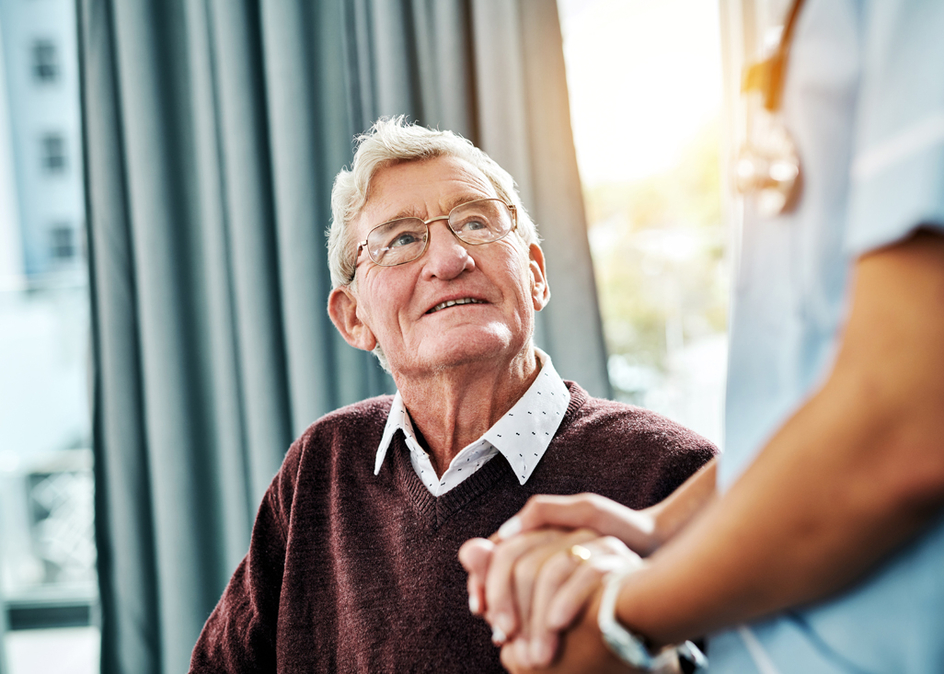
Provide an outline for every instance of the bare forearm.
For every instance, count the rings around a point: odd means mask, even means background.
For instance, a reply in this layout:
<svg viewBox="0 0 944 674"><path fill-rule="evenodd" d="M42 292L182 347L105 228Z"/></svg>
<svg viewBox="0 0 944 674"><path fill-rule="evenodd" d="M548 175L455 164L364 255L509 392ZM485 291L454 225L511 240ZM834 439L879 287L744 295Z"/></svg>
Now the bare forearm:
<svg viewBox="0 0 944 674"><path fill-rule="evenodd" d="M921 236L860 264L856 297L839 358L827 385L783 426L729 492L651 558L649 567L626 583L618 609L621 620L658 641L674 641L761 616L783 608L823 598L859 579L944 508L944 383L939 373L944 372L944 244L940 237Z"/></svg>
<svg viewBox="0 0 944 674"><path fill-rule="evenodd" d="M792 428L781 434L737 485L687 530L651 558L651 565L623 592L620 615L624 622L659 642L668 643L748 620L790 606L825 597L854 581L919 529L936 510L932 498L924 502L901 495L892 500L893 488L881 499L878 478L871 497L844 482L857 467L854 459L845 464L836 458L836 444L802 452L790 451Z"/></svg>
<svg viewBox="0 0 944 674"><path fill-rule="evenodd" d="M652 548L643 552L650 554L667 541L674 537L698 515L706 510L708 506L716 500L716 479L717 457L703 467L665 500L643 512L653 518L654 531Z"/></svg>

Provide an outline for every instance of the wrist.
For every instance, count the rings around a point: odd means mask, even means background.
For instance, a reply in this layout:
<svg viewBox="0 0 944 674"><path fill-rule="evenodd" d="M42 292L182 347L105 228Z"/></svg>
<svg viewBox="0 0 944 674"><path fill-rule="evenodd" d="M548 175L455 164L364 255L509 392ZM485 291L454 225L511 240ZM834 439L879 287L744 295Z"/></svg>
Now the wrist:
<svg viewBox="0 0 944 674"><path fill-rule="evenodd" d="M642 511L652 522L651 530L652 544L647 554L651 554L678 534L698 515L702 512L717 498L716 485L716 469L717 461L714 459L699 470L695 475L664 500Z"/></svg>
<svg viewBox="0 0 944 674"><path fill-rule="evenodd" d="M626 581L632 579L645 569L645 563L640 561L612 572L606 576L597 613L597 619L603 641L616 657L640 671L661 673L681 670L688 672L707 666L707 660L700 650L689 640L679 644L661 645L634 629L629 629L618 613L618 605L627 603L619 601Z"/></svg>
<svg viewBox="0 0 944 674"><path fill-rule="evenodd" d="M662 546L671 535L667 532L666 502L664 501L640 511L639 515L646 519L646 524L645 529L647 533L647 537L645 543L645 549L638 550L639 554L646 557L652 554Z"/></svg>

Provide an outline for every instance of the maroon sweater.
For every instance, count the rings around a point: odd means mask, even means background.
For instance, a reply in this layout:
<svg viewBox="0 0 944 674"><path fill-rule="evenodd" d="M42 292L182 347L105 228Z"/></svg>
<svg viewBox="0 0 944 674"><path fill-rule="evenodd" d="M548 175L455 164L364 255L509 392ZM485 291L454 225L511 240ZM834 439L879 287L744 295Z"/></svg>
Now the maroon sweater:
<svg viewBox="0 0 944 674"><path fill-rule="evenodd" d="M436 499L415 475L401 432L397 432L379 475L373 476L374 459L391 403L389 396L370 399L334 412L314 423L292 446L260 505L249 549L204 628L192 655L191 673L435 672L502 672L497 649L491 644L489 627L468 611L465 574L456 557L459 546L470 537L490 535L535 493L567 494L594 491L637 509L661 501L717 452L709 441L650 411L590 397L577 385L568 381L572 399L556 436L527 483L521 487L504 457L498 455L458 486Z"/></svg>

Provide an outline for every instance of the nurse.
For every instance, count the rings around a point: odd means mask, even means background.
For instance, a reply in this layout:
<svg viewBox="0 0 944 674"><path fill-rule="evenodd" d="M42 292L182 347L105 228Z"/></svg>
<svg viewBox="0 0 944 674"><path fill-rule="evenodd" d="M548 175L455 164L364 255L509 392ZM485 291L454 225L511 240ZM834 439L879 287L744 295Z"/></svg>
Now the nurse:
<svg viewBox="0 0 944 674"><path fill-rule="evenodd" d="M944 2L811 0L793 7L783 50L786 77L764 90L765 140L754 137L740 165L745 214L732 317L725 453L662 503L645 511L630 511L594 495L535 498L490 540L470 540L460 553L480 615L500 630L503 663L513 671L626 671L675 666L679 643L708 634L709 672L944 672L944 336ZM535 529L585 527L620 539L641 556L608 554L602 546L538 543Z"/></svg>

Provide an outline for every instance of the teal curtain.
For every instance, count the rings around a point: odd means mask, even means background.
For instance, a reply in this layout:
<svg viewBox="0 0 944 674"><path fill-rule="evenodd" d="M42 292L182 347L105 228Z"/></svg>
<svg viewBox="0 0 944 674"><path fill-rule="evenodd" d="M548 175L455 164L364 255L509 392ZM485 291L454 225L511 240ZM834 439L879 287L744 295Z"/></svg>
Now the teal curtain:
<svg viewBox="0 0 944 674"><path fill-rule="evenodd" d="M610 394L571 132L556 4L526 0L162 0L78 0L94 338L96 521L102 608L102 672L144 674L186 671L191 647L247 545L255 507L293 438L317 417L337 407L393 388L371 355L353 350L338 337L324 310L329 289L324 233L329 223L329 193L333 177L352 157L352 137L381 115L405 114L423 124L453 129L472 139L515 175L544 237L553 299L541 317L538 342L551 353L560 372L601 396Z"/></svg>
<svg viewBox="0 0 944 674"><path fill-rule="evenodd" d="M3 596L3 590L0 586L0 674L6 674L8 667L6 660L5 643L5 637L8 629L7 620L7 610Z"/></svg>

